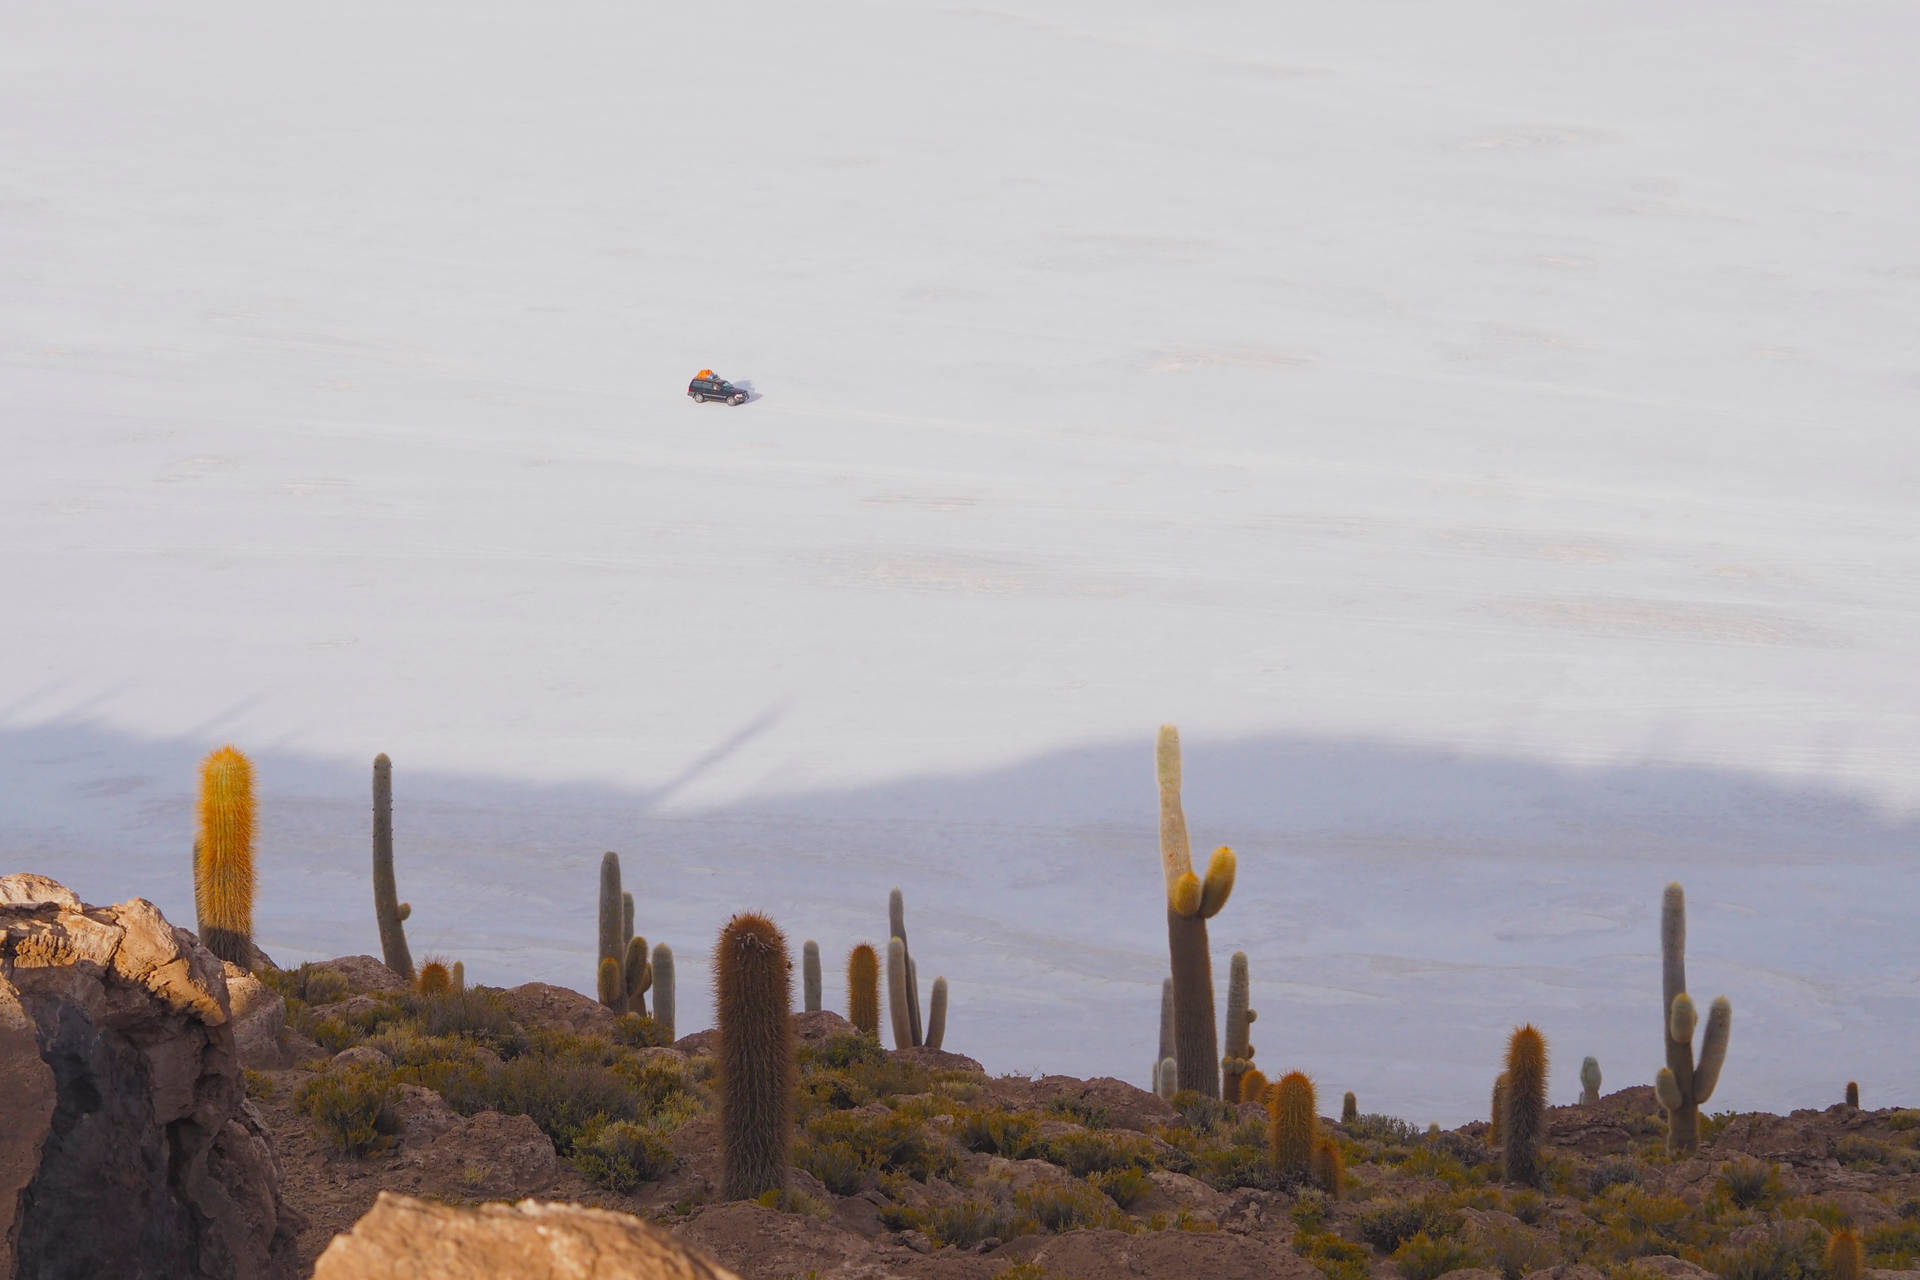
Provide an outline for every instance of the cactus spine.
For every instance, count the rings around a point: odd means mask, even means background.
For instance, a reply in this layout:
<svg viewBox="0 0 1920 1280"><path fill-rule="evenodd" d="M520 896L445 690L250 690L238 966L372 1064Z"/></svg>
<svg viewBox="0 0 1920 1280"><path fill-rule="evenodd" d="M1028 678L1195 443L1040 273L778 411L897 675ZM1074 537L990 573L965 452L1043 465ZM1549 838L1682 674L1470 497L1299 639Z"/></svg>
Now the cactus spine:
<svg viewBox="0 0 1920 1280"><path fill-rule="evenodd" d="M651 964L654 981L654 1020L664 1031L669 1040L675 1039L675 1021L676 1011L673 952L665 942L654 945Z"/></svg>
<svg viewBox="0 0 1920 1280"><path fill-rule="evenodd" d="M622 983L623 1005L628 1012L646 1015L645 992L653 985L654 971L648 959L647 940L641 935L628 938L622 966Z"/></svg>
<svg viewBox="0 0 1920 1280"><path fill-rule="evenodd" d="M822 1007L822 978L819 946L816 941L809 939L803 943L803 1007L806 1012L819 1012Z"/></svg>
<svg viewBox="0 0 1920 1280"><path fill-rule="evenodd" d="M1583 1061L1580 1073L1582 1087L1581 1104L1586 1105L1596 1104L1599 1100L1602 1081L1601 1070L1596 1058L1588 1055Z"/></svg>
<svg viewBox="0 0 1920 1280"><path fill-rule="evenodd" d="M1696 1063L1691 1039L1698 1018L1694 1003L1686 991L1685 964L1686 921L1684 892L1679 882L1669 883L1663 896L1661 927L1663 971L1663 1031L1667 1063L1655 1076L1656 1093L1668 1119L1667 1151L1672 1155L1697 1150L1699 1143L1698 1108L1710 1099L1724 1060L1730 1031L1731 1005L1723 995L1712 1002Z"/></svg>
<svg viewBox="0 0 1920 1280"><path fill-rule="evenodd" d="M1351 1124L1358 1120L1357 1097L1353 1091L1346 1091L1343 1097L1341 1120L1342 1125Z"/></svg>
<svg viewBox="0 0 1920 1280"><path fill-rule="evenodd" d="M1270 1157L1275 1168L1284 1176L1310 1177L1313 1151L1318 1134L1317 1107L1313 1083L1303 1072L1293 1071L1282 1076L1271 1092L1269 1129L1268 1133Z"/></svg>
<svg viewBox="0 0 1920 1280"><path fill-rule="evenodd" d="M1865 1260L1862 1242L1856 1230L1851 1227L1840 1227L1833 1231L1829 1238L1826 1254L1827 1280L1861 1280L1865 1272Z"/></svg>
<svg viewBox="0 0 1920 1280"><path fill-rule="evenodd" d="M373 765L372 879L377 921L384 962L390 970L410 981L414 976L414 968L402 924L410 913L410 907L398 900L393 862L391 764L389 757L382 752L376 756Z"/></svg>
<svg viewBox="0 0 1920 1280"><path fill-rule="evenodd" d="M890 1020L896 1049L908 1048L914 1044L908 993L908 968L905 943L900 937L893 937L888 944L887 979Z"/></svg>
<svg viewBox="0 0 1920 1280"><path fill-rule="evenodd" d="M430 961L421 966L415 984L418 993L424 995L438 995L445 994L453 990L453 980L446 965L438 961Z"/></svg>
<svg viewBox="0 0 1920 1280"><path fill-rule="evenodd" d="M924 1046L938 1051L943 1045L948 998L948 983L942 975L935 979L931 989L930 1001Z"/></svg>
<svg viewBox="0 0 1920 1280"><path fill-rule="evenodd" d="M1223 907L1234 885L1237 864L1233 851L1223 846L1212 855L1204 881L1193 873L1187 828L1181 801L1181 755L1177 729L1163 724L1157 737L1155 754L1160 813L1160 843L1168 911L1169 946L1174 992L1175 1055L1181 1089L1193 1089L1207 1097L1221 1097L1218 1044L1214 1015L1214 992L1206 922Z"/></svg>
<svg viewBox="0 0 1920 1280"><path fill-rule="evenodd" d="M757 914L735 915L721 931L714 958L719 1043L717 1056L723 1160L721 1195L729 1201L785 1189L791 1146L795 1064L790 965L784 937L769 919Z"/></svg>
<svg viewBox="0 0 1920 1280"><path fill-rule="evenodd" d="M624 910L619 859L616 853L609 851L603 855L600 871L598 913L598 959L602 978L599 984L599 1001L617 1013L625 1011L623 968L625 955ZM612 964L614 977L610 988L605 980L604 973L608 962Z"/></svg>
<svg viewBox="0 0 1920 1280"><path fill-rule="evenodd" d="M848 1019L860 1033L879 1038L878 958L874 948L862 942L850 951L848 961Z"/></svg>
<svg viewBox="0 0 1920 1280"><path fill-rule="evenodd" d="M1241 1080L1245 1073L1252 1068L1254 1052L1249 1033L1250 1024L1257 1019L1257 1012L1249 1007L1249 981L1247 957L1243 951L1235 951L1230 961L1226 1023L1226 1055L1222 1061L1222 1097L1229 1102L1242 1101Z"/></svg>
<svg viewBox="0 0 1920 1280"><path fill-rule="evenodd" d="M1491 1148L1498 1148L1503 1145L1505 1120L1509 1081L1509 1075L1504 1071L1496 1077L1492 1090L1489 1128L1487 1136L1487 1145Z"/></svg>
<svg viewBox="0 0 1920 1280"><path fill-rule="evenodd" d="M902 982L908 1009L910 1041L897 1043L895 1047L906 1047L906 1044L919 1045L923 1040L921 1018L917 990L917 972L914 967L904 924L904 900L902 890L895 886L889 893L889 937L900 940L905 960ZM891 993L892 972L889 968L889 981Z"/></svg>
<svg viewBox="0 0 1920 1280"><path fill-rule="evenodd" d="M250 760L229 744L207 755L201 767L194 863L196 903L201 940L214 955L249 971L252 966L252 902L256 884L254 857L255 804Z"/></svg>
<svg viewBox="0 0 1920 1280"><path fill-rule="evenodd" d="M1505 1077L1507 1081L1503 1121L1504 1141L1502 1152L1503 1176L1509 1181L1532 1187L1540 1182L1539 1145L1544 1134L1548 1059L1544 1037L1530 1023L1515 1030L1510 1039Z"/></svg>

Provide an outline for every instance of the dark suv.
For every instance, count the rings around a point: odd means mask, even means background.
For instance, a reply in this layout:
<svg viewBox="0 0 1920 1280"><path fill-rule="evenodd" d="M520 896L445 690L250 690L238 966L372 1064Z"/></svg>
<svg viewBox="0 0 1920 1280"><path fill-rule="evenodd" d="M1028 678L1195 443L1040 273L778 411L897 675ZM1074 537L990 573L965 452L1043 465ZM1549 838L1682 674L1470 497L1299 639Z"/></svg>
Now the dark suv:
<svg viewBox="0 0 1920 1280"><path fill-rule="evenodd" d="M746 392L719 378L697 378L690 382L687 393L691 401L699 403L714 399L736 406L746 402L748 397Z"/></svg>

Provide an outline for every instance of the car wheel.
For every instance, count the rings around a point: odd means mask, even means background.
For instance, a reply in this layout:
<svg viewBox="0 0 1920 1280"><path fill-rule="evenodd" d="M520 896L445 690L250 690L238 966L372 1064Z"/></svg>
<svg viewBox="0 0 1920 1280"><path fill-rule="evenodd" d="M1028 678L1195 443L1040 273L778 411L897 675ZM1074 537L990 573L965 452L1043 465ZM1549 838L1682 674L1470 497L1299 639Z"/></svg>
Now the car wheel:
<svg viewBox="0 0 1920 1280"><path fill-rule="evenodd" d="M696 393L689 392L688 397L692 403L698 404L704 402L704 397Z"/></svg>
<svg viewBox="0 0 1920 1280"><path fill-rule="evenodd" d="M745 396L737 396L732 399L730 403L735 406L745 403Z"/></svg>

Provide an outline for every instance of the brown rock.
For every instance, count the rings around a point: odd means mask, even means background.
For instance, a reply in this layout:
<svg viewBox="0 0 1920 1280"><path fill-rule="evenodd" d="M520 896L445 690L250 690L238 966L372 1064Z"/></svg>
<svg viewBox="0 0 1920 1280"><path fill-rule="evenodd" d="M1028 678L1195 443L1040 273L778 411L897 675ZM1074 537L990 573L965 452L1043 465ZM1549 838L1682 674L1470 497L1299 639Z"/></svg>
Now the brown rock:
<svg viewBox="0 0 1920 1280"><path fill-rule="evenodd" d="M451 1125L415 1150L406 1151L395 1161L396 1169L416 1171L419 1189L438 1195L493 1199L514 1199L551 1190L560 1167L552 1142L531 1118L523 1115L508 1116L493 1112L482 1112Z"/></svg>
<svg viewBox="0 0 1920 1280"><path fill-rule="evenodd" d="M501 995L513 1017L525 1026L563 1030L578 1034L609 1035L617 1018L616 1014L593 998L566 988L535 982L502 991Z"/></svg>
<svg viewBox="0 0 1920 1280"><path fill-rule="evenodd" d="M800 1012L794 1016L795 1039L800 1043L817 1044L842 1036L856 1034L856 1030L850 1022L838 1014L828 1010Z"/></svg>
<svg viewBox="0 0 1920 1280"><path fill-rule="evenodd" d="M1525 1280L1606 1280L1605 1274L1595 1267L1585 1264L1565 1263L1531 1272L1526 1275Z"/></svg>
<svg viewBox="0 0 1920 1280"><path fill-rule="evenodd" d="M394 1088L393 1111L401 1126L400 1141L403 1148L424 1146L442 1134L460 1125L462 1121L439 1093L421 1086L402 1083Z"/></svg>
<svg viewBox="0 0 1920 1280"><path fill-rule="evenodd" d="M352 1046L333 1055L330 1060L333 1067L346 1068L363 1065L380 1068L390 1067L393 1061L387 1054L370 1045L361 1044Z"/></svg>
<svg viewBox="0 0 1920 1280"><path fill-rule="evenodd" d="M979 1062L964 1055L948 1051L921 1046L915 1046L893 1051L897 1058L934 1070L955 1071L964 1071L985 1076L985 1069Z"/></svg>
<svg viewBox="0 0 1920 1280"><path fill-rule="evenodd" d="M247 1104L221 963L144 899L92 910L43 877L11 876L0 882L0 1093L7 1114L0 1138L1 1278L107 1274L132 1280L178 1276L274 1278L295 1274L294 1239L301 1221L280 1199L280 1170L259 1115Z"/></svg>
<svg viewBox="0 0 1920 1280"><path fill-rule="evenodd" d="M537 1277L547 1280L733 1280L739 1277L672 1237L631 1216L572 1205L523 1201L515 1205L490 1204L471 1209L434 1204L382 1191L370 1211L348 1233L335 1237L318 1259L313 1280L494 1280L499 1277Z"/></svg>
<svg viewBox="0 0 1920 1280"><path fill-rule="evenodd" d="M244 1065L259 1070L278 1070L292 1065L285 1018L285 1000L280 994L252 975L230 963L225 963L223 969L237 1049Z"/></svg>
<svg viewBox="0 0 1920 1280"><path fill-rule="evenodd" d="M357 994L377 993L409 990L408 982L375 957L363 954L338 957L323 962L324 966L340 974L347 982L350 990Z"/></svg>
<svg viewBox="0 0 1920 1280"><path fill-rule="evenodd" d="M1663 1277L1667 1280L1709 1280L1714 1274L1705 1268L1671 1255L1650 1255L1635 1259L1633 1265L1636 1269Z"/></svg>

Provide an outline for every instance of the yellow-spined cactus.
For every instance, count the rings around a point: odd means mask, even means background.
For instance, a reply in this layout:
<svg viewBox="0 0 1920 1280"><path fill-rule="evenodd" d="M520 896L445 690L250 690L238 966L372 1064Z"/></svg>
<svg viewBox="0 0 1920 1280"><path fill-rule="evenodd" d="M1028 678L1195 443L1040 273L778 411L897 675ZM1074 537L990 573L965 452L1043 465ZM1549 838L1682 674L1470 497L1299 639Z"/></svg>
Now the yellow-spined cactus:
<svg viewBox="0 0 1920 1280"><path fill-rule="evenodd" d="M1862 1280L1865 1270L1865 1260L1862 1242L1857 1230L1850 1227L1841 1227L1834 1230L1829 1238L1826 1259L1828 1280Z"/></svg>
<svg viewBox="0 0 1920 1280"><path fill-rule="evenodd" d="M872 945L862 942L851 950L848 961L848 1018L857 1031L877 1039L879 1032L879 998L878 991L879 969L877 953Z"/></svg>
<svg viewBox="0 0 1920 1280"><path fill-rule="evenodd" d="M1311 1161L1311 1176L1313 1181L1322 1188L1331 1199L1340 1200L1345 1177L1344 1172L1344 1157L1338 1141L1331 1136L1321 1136L1315 1141Z"/></svg>
<svg viewBox="0 0 1920 1280"><path fill-rule="evenodd" d="M254 854L255 808L252 766L248 758L230 744L211 753L201 764L194 865L195 897L201 941L216 955L246 970L252 967L252 908L256 882Z"/></svg>
<svg viewBox="0 0 1920 1280"><path fill-rule="evenodd" d="M1539 1146L1545 1132L1548 1055L1545 1039L1531 1023L1516 1029L1510 1039L1504 1089L1502 1164L1503 1174L1508 1181L1531 1187L1540 1183Z"/></svg>
<svg viewBox="0 0 1920 1280"><path fill-rule="evenodd" d="M1276 1170L1284 1176L1309 1176L1315 1143L1319 1135L1315 1090L1309 1076L1294 1070L1281 1077L1269 1092L1269 1153Z"/></svg>
<svg viewBox="0 0 1920 1280"><path fill-rule="evenodd" d="M416 991L422 995L443 995L453 990L453 980L447 965L437 960L430 960L420 966L415 982Z"/></svg>

